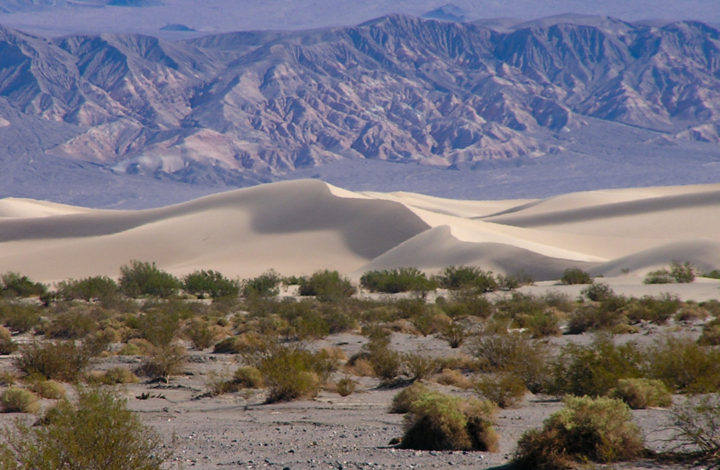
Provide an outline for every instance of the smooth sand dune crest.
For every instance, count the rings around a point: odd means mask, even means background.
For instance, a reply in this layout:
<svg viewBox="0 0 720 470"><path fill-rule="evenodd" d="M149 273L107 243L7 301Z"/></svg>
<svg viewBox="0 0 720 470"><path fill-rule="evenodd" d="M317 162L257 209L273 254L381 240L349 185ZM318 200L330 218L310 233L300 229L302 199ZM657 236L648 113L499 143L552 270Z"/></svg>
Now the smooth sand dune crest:
<svg viewBox="0 0 720 470"><path fill-rule="evenodd" d="M13 199L0 200L0 272L15 270L45 282L100 274L118 276L120 266L132 259L156 261L160 267L178 275L198 269L216 269L230 276L249 277L273 268L284 274L308 274L319 269L335 269L358 278L364 270L408 266L435 271L449 265L473 264L501 273L529 273L537 279L555 279L566 267L579 266L596 274L613 275L630 272L639 275L675 260L692 262L705 271L720 267L720 185L612 190L570 194L542 200L494 201L457 201L408 193L354 193L314 179L269 184L218 194L167 207L138 211L89 210L36 201Z"/></svg>

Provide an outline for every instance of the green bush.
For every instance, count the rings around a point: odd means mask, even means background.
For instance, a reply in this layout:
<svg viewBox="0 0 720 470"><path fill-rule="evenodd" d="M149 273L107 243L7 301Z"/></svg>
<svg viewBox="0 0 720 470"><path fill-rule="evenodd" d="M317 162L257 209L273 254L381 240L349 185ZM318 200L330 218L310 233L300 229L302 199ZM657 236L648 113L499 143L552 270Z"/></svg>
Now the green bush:
<svg viewBox="0 0 720 470"><path fill-rule="evenodd" d="M120 288L123 293L130 297L152 296L155 297L167 298L175 294L182 286L181 282L174 276L157 268L156 263L143 262L134 260L128 265L121 266Z"/></svg>
<svg viewBox="0 0 720 470"><path fill-rule="evenodd" d="M720 279L720 270L716 269L713 270L702 275L702 277L704 277L714 279Z"/></svg>
<svg viewBox="0 0 720 470"><path fill-rule="evenodd" d="M35 305L29 305L18 303L2 303L0 306L0 320L10 329L20 333L25 333L39 326L42 320L39 307Z"/></svg>
<svg viewBox="0 0 720 470"><path fill-rule="evenodd" d="M100 375L94 378L94 382L100 383L106 385L111 385L135 383L139 381L138 377L126 367L114 367L105 371Z"/></svg>
<svg viewBox="0 0 720 470"><path fill-rule="evenodd" d="M351 379L346 377L338 381L336 385L336 389L339 395L343 397L347 396L351 394L355 391L356 387L356 382Z"/></svg>
<svg viewBox="0 0 720 470"><path fill-rule="evenodd" d="M2 444L0 461L7 470L78 470L101 469L126 470L161 470L164 461L171 455L163 447L163 443L153 431L141 423L138 417L126 408L126 403L105 389L80 390L76 405L64 399L55 407L46 424L41 426L27 426L18 421L8 437L8 442Z"/></svg>
<svg viewBox="0 0 720 470"><path fill-rule="evenodd" d="M553 369L553 385L552 389L555 393L564 394L599 396L607 394L612 388L616 387L620 379L641 377L646 358L643 351L634 343L630 342L620 345L615 345L610 336L600 335L588 346L569 344L563 348L555 361Z"/></svg>
<svg viewBox="0 0 720 470"><path fill-rule="evenodd" d="M38 396L28 390L15 387L10 387L2 392L0 395L0 409L5 413L12 413L16 412L23 413L36 413L39 409Z"/></svg>
<svg viewBox="0 0 720 470"><path fill-rule="evenodd" d="M496 404L502 408L512 408L518 406L527 391L523 380L512 374L503 373L495 376L486 376L479 379L474 385L475 391L488 400Z"/></svg>
<svg viewBox="0 0 720 470"><path fill-rule="evenodd" d="M527 388L534 393L546 389L550 378L547 360L548 354L546 346L540 342L529 340L518 333L494 333L480 335L473 344L472 353L478 359L480 369L485 372L505 372L512 373L523 380Z"/></svg>
<svg viewBox="0 0 720 470"><path fill-rule="evenodd" d="M359 356L351 359L351 363L358 358L366 359L371 365L376 376L380 378L385 382L389 382L395 379L400 373L402 365L402 358L401 354L389 348L389 340L374 338L363 346L362 350Z"/></svg>
<svg viewBox="0 0 720 470"><path fill-rule="evenodd" d="M203 350L213 345L218 337L221 331L219 327L199 318L194 318L186 325L184 332L186 337L189 338L193 345L198 350Z"/></svg>
<svg viewBox="0 0 720 470"><path fill-rule="evenodd" d="M676 283L690 283L694 281L696 274L696 269L688 262L681 263L674 260L671 265L670 273Z"/></svg>
<svg viewBox="0 0 720 470"><path fill-rule="evenodd" d="M665 324L680 307L681 303L677 297L669 294L665 294L657 298L645 296L640 299L631 299L624 308L625 313L628 319L632 322L637 322L643 320L652 322L658 324Z"/></svg>
<svg viewBox="0 0 720 470"><path fill-rule="evenodd" d="M586 272L579 268L575 267L565 269L560 279L560 283L565 285L586 284L592 284L593 280L591 276Z"/></svg>
<svg viewBox="0 0 720 470"><path fill-rule="evenodd" d="M86 278L79 280L69 280L60 282L57 287L57 295L64 300L72 300L79 299L87 301L112 298L119 293L119 287L114 280L106 276L95 276Z"/></svg>
<svg viewBox="0 0 720 470"><path fill-rule="evenodd" d="M569 334L579 334L589 330L599 330L599 329L611 331L623 325L627 324L628 320L625 314L625 307L628 302L624 297L613 296L605 299L594 305L583 305L575 309L570 315L566 329Z"/></svg>
<svg viewBox="0 0 720 470"><path fill-rule="evenodd" d="M276 272L271 270L254 278L245 280L242 288L243 296L250 298L259 297L273 297L279 295L279 286L282 280L280 276Z"/></svg>
<svg viewBox="0 0 720 470"><path fill-rule="evenodd" d="M338 301L350 297L355 293L355 289L349 280L343 277L336 271L323 270L315 272L310 278L304 279L300 285L299 292L301 296L315 296L322 301Z"/></svg>
<svg viewBox="0 0 720 470"><path fill-rule="evenodd" d="M361 286L373 292L396 293L400 292L417 291L424 292L434 290L436 286L435 282L427 278L426 274L416 268L407 267L393 269L369 271L363 274L360 280Z"/></svg>
<svg viewBox="0 0 720 470"><path fill-rule="evenodd" d="M498 438L491 421L494 411L492 404L475 399L465 399L434 392L426 392L411 403L409 412L406 416L405 433L400 444L402 448L429 450L475 450L495 452L498 448Z"/></svg>
<svg viewBox="0 0 720 470"><path fill-rule="evenodd" d="M452 290L467 289L476 290L480 292L491 292L498 289L498 284L491 271L486 272L476 267L468 266L449 266L444 269L437 279L441 287Z"/></svg>
<svg viewBox="0 0 720 470"><path fill-rule="evenodd" d="M183 288L186 292L201 298L210 298L215 299L223 297L238 296L240 288L238 282L228 279L219 272L211 270L199 270L187 275L183 279Z"/></svg>
<svg viewBox="0 0 720 470"><path fill-rule="evenodd" d="M7 355L12 354L16 349L17 351L18 346L12 339L11 332L6 328L0 325L0 355Z"/></svg>
<svg viewBox="0 0 720 470"><path fill-rule="evenodd" d="M582 290L580 293L592 301L601 301L606 300L614 296L615 294L611 287L608 284L600 282L595 282L593 281L590 285Z"/></svg>
<svg viewBox="0 0 720 470"><path fill-rule="evenodd" d="M412 404L415 401L421 396L431 391L428 387L420 382L415 382L394 395L389 411L391 413L398 413L403 414L409 412Z"/></svg>
<svg viewBox="0 0 720 470"><path fill-rule="evenodd" d="M15 358L14 364L20 370L29 375L39 375L49 379L53 379L66 382L74 382L79 379L88 365L91 357L87 350L72 341L56 341L42 343L34 342L21 348L19 357Z"/></svg>
<svg viewBox="0 0 720 470"><path fill-rule="evenodd" d="M679 338L667 337L650 348L648 352L649 376L662 381L672 390L685 393L713 393L720 389L720 350L700 345L691 339L684 337Z"/></svg>
<svg viewBox="0 0 720 470"><path fill-rule="evenodd" d="M647 273L644 278L643 281L644 284L664 284L673 283L674 279L671 274L669 270L663 268L658 270L652 271Z"/></svg>
<svg viewBox="0 0 720 470"><path fill-rule="evenodd" d="M53 318L45 329L44 333L47 338L58 339L80 339L84 338L97 330L99 326L98 318L94 312L87 309L83 308L81 309L72 309L62 313Z"/></svg>
<svg viewBox="0 0 720 470"><path fill-rule="evenodd" d="M720 345L720 319L715 319L710 321L703 325L702 333L699 339L699 344L706 346L716 346Z"/></svg>
<svg viewBox="0 0 720 470"><path fill-rule="evenodd" d="M264 380L261 371L255 367L251 366L242 366L236 370L233 376L233 382L237 384L242 388L260 388L264 386Z"/></svg>
<svg viewBox="0 0 720 470"><path fill-rule="evenodd" d="M13 272L8 272L0 276L0 297L23 297L42 296L47 294L47 286L41 283L34 282L24 275Z"/></svg>
<svg viewBox="0 0 720 470"><path fill-rule="evenodd" d="M519 440L514 462L516 468L523 469L551 470L575 467L574 463L590 461L604 463L635 459L641 455L643 448L643 441L639 428L632 421L632 416L626 404L620 400L607 398L574 397L570 396L564 399L565 407L552 415L545 421L542 429L528 431Z"/></svg>
<svg viewBox="0 0 720 470"><path fill-rule="evenodd" d="M138 370L139 373L153 379L160 379L167 382L170 376L179 374L186 361L187 355L185 348L181 345L177 344L170 344L161 346L153 346L149 355L145 357L143 362Z"/></svg>
<svg viewBox="0 0 720 470"><path fill-rule="evenodd" d="M668 407L672 405L672 396L663 382L659 380L639 378L619 379L617 385L610 393L610 396L623 400L631 409L644 409L650 407Z"/></svg>
<svg viewBox="0 0 720 470"><path fill-rule="evenodd" d="M30 389L40 396L47 399L60 399L65 397L66 391L62 384L53 380L38 380L31 384Z"/></svg>
<svg viewBox="0 0 720 470"><path fill-rule="evenodd" d="M258 367L269 390L267 402L289 401L302 398L312 398L319 392L321 384L328 379L329 375L337 366L334 360L326 353L322 352L314 353L294 347L275 347L259 361Z"/></svg>
<svg viewBox="0 0 720 470"><path fill-rule="evenodd" d="M426 355L411 353L406 353L401 356L402 361L410 376L411 380L415 381L425 379L431 375L439 371L440 365L438 360Z"/></svg>

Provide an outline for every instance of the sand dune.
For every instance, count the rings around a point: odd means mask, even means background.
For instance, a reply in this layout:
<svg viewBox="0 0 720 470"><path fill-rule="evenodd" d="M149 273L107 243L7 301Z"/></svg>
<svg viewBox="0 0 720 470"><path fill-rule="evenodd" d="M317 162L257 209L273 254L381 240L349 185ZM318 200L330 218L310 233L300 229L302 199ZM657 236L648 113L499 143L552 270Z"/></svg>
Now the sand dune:
<svg viewBox="0 0 720 470"><path fill-rule="evenodd" d="M501 273L527 272L537 279L555 279L567 267L578 266L601 275L639 275L675 260L690 261L704 270L720 268L720 185L612 190L570 194L542 200L492 201L458 201L408 193L355 193L311 179L258 186L219 194L168 207L139 211L94 210L44 202L12 198L0 200L0 271L16 270L46 282L98 274L118 276L120 266L132 259L149 260L178 275L202 268L219 270L229 276L249 277L273 268L284 274L306 274L322 268L338 269L357 278L364 270L405 266L436 270L448 265L472 264Z"/></svg>

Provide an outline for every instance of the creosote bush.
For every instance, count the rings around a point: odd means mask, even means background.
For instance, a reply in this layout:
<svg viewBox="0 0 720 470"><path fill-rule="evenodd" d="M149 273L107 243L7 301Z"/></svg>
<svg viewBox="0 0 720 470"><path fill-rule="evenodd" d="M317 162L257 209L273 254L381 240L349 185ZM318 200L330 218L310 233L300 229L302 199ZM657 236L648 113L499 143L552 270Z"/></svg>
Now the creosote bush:
<svg viewBox="0 0 720 470"><path fill-rule="evenodd" d="M91 357L86 349L72 341L55 341L53 342L35 342L21 348L19 357L15 359L14 363L17 368L28 375L39 375L47 378L67 382L74 382L78 380L88 365Z"/></svg>
<svg viewBox="0 0 720 470"><path fill-rule="evenodd" d="M501 408L512 408L519 405L527 391L523 380L515 375L506 373L493 376L485 376L480 378L474 385L476 392L486 399L496 404Z"/></svg>
<svg viewBox="0 0 720 470"><path fill-rule="evenodd" d="M497 281L491 272L484 271L479 268L471 266L449 266L443 270L437 279L441 287L453 290L467 289L474 290L481 292L491 292L497 290L499 286Z"/></svg>
<svg viewBox="0 0 720 470"><path fill-rule="evenodd" d="M526 432L519 441L514 461L516 468L522 469L553 470L575 467L575 463L588 461L604 463L630 460L639 457L643 449L643 442L639 427L632 422L632 416L627 405L620 400L602 397L598 398L567 396L564 401L565 407L548 418L541 429Z"/></svg>
<svg viewBox="0 0 720 470"><path fill-rule="evenodd" d="M96 300L108 299L118 295L119 291L119 287L114 280L106 276L94 276L76 280L72 279L60 282L57 287L57 296L65 300L74 300L79 299L87 301Z"/></svg>
<svg viewBox="0 0 720 470"><path fill-rule="evenodd" d="M592 277L586 272L579 268L569 268L565 269L560 279L560 283L565 285L584 284L591 284L593 281Z"/></svg>
<svg viewBox="0 0 720 470"><path fill-rule="evenodd" d="M344 278L336 271L323 270L315 272L310 278L303 279L300 285L299 292L301 296L315 296L322 301L339 301L347 298L351 296L355 293L355 288L348 279Z"/></svg>
<svg viewBox="0 0 720 470"><path fill-rule="evenodd" d="M620 379L616 387L610 391L610 396L623 400L631 409L643 409L651 407L668 407L672 405L672 396L668 389L662 381L654 379L636 378Z"/></svg>
<svg viewBox="0 0 720 470"><path fill-rule="evenodd" d="M24 413L36 413L39 409L38 397L32 392L28 390L16 387L11 387L4 390L0 396L0 408L2 412L9 413L15 412Z"/></svg>
<svg viewBox="0 0 720 470"><path fill-rule="evenodd" d="M13 353L19 346L13 341L11 333L6 327L0 326L0 355L8 355Z"/></svg>
<svg viewBox="0 0 720 470"><path fill-rule="evenodd" d="M698 449L703 458L716 463L720 457L720 398L715 394L710 395L694 396L687 398L684 402L677 405L671 410L674 432L673 440L676 444L676 450L682 447L688 447L693 450Z"/></svg>
<svg viewBox="0 0 720 470"><path fill-rule="evenodd" d="M374 292L393 293L413 291L425 292L436 289L437 285L435 281L428 279L425 273L413 267L404 267L385 270L375 270L364 273L360 280L360 284L364 288Z"/></svg>
<svg viewBox="0 0 720 470"><path fill-rule="evenodd" d="M337 366L336 362L324 351L314 353L295 347L273 346L267 352L257 363L257 368L261 371L265 384L270 388L267 399L268 403L314 397L318 393L323 382L328 379L330 374Z"/></svg>
<svg viewBox="0 0 720 470"><path fill-rule="evenodd" d="M427 386L420 382L415 382L397 393L393 398L390 408L390 413L398 413L402 414L406 413L410 410L412 402L418 399L421 396L431 391Z"/></svg>
<svg viewBox="0 0 720 470"><path fill-rule="evenodd" d="M183 279L183 287L186 292L201 298L210 298L215 299L223 297L237 296L240 290L238 282L228 279L219 272L211 270L199 270L187 275Z"/></svg>
<svg viewBox="0 0 720 470"><path fill-rule="evenodd" d="M409 410L405 417L405 432L400 444L401 448L432 450L477 450L494 452L498 450L498 437L493 427L492 422L495 409L491 403L472 398L466 399L434 392L425 392L411 402Z"/></svg>
<svg viewBox="0 0 720 470"><path fill-rule="evenodd" d="M152 296L155 297L167 298L175 294L182 286L181 282L174 276L157 268L155 263L144 262L133 260L127 265L121 266L120 288L123 293L130 297Z"/></svg>
<svg viewBox="0 0 720 470"><path fill-rule="evenodd" d="M18 297L44 296L47 292L47 286L40 283L34 282L24 275L14 272L8 272L0 276L0 297L7 297L11 298Z"/></svg>
<svg viewBox="0 0 720 470"><path fill-rule="evenodd" d="M163 449L162 441L151 429L141 423L138 417L126 408L125 401L113 395L111 391L96 389L81 389L76 404L64 399L55 407L43 426L28 426L18 421L9 433L7 442L0 445L0 467L9 470L93 470L97 469L130 470L160 470L169 453Z"/></svg>
<svg viewBox="0 0 720 470"><path fill-rule="evenodd" d="M275 271L271 270L254 278L248 279L243 282L242 289L243 296L247 298L263 298L274 297L279 294L279 286L282 280L280 276Z"/></svg>

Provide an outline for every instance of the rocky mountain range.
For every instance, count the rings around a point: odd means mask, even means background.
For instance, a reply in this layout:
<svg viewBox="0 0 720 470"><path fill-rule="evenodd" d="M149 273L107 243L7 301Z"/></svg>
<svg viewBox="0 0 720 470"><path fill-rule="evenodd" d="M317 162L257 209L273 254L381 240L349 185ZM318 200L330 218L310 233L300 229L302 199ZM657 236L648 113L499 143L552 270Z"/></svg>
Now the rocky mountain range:
<svg viewBox="0 0 720 470"><path fill-rule="evenodd" d="M702 22L681 21L658 26L603 17L554 18L510 25L488 22L462 23L391 14L356 26L287 32L238 32L171 41L135 34L74 35L56 38L40 37L0 27L0 165L7 168L44 158L114 175L143 175L158 179L205 185L245 185L287 177L304 168L321 173L335 163L371 161L411 163L415 166L468 171L511 162L550 162L553 156L597 155L597 147L615 146L616 163L641 153L670 154L681 167L688 153L703 155L704 173L719 179L720 152L720 30ZM0 179L1 196L13 191L7 176Z"/></svg>

